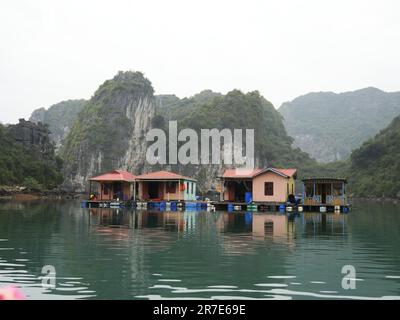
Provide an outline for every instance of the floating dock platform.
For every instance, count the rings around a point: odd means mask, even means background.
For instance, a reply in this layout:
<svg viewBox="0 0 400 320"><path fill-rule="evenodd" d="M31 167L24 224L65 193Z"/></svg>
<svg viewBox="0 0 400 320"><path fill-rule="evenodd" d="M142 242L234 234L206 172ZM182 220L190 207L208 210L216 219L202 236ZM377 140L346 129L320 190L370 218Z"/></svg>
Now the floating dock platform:
<svg viewBox="0 0 400 320"><path fill-rule="evenodd" d="M211 210L213 206L210 202L200 201L122 201L100 200L86 200L81 202L81 208L125 208L143 210L149 210L172 211L204 211Z"/></svg>
<svg viewBox="0 0 400 320"><path fill-rule="evenodd" d="M325 205L327 204L313 205L294 204L286 203L251 203L229 202L212 202L216 210L225 211L247 211L270 212L319 212L323 213L327 212L344 213L348 213L350 210L350 205Z"/></svg>
<svg viewBox="0 0 400 320"><path fill-rule="evenodd" d="M111 201L97 201L88 200L81 202L81 208L125 208L143 210L177 211L226 211L230 212L235 211L258 212L300 212L341 213L348 213L350 210L350 205L326 205L322 204L318 205L310 205L283 203L254 203L232 202L216 202L194 201Z"/></svg>

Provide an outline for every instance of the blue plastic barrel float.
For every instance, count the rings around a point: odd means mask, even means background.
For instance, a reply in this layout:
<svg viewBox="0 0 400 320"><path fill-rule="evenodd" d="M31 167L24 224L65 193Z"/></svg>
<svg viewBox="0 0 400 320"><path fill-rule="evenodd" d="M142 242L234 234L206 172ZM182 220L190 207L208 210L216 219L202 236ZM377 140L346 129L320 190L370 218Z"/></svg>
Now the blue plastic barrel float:
<svg viewBox="0 0 400 320"><path fill-rule="evenodd" d="M173 201L172 203L171 201L171 211L177 211L177 202Z"/></svg>
<svg viewBox="0 0 400 320"><path fill-rule="evenodd" d="M162 201L163 202L160 202L159 206L161 211L165 211L166 209L166 202Z"/></svg>
<svg viewBox="0 0 400 320"><path fill-rule="evenodd" d="M245 203L251 203L252 201L252 193L250 192L246 192L245 195Z"/></svg>
<svg viewBox="0 0 400 320"><path fill-rule="evenodd" d="M228 212L232 212L234 209L234 205L232 203L228 203L227 208Z"/></svg>
<svg viewBox="0 0 400 320"><path fill-rule="evenodd" d="M285 205L280 205L279 208L279 212L285 212Z"/></svg>

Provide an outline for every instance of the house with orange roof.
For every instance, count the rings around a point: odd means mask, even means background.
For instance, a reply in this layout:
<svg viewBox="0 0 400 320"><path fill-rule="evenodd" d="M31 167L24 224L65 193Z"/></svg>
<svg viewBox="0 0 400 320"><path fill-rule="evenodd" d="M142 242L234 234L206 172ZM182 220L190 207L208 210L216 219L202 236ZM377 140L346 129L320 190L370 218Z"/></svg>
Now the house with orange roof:
<svg viewBox="0 0 400 320"><path fill-rule="evenodd" d="M254 202L265 203L282 203L287 202L289 197L295 195L295 180L297 177L297 169L267 168L265 169L256 169L252 170L244 169L227 169L220 178L221 184L221 201L244 203Z"/></svg>
<svg viewBox="0 0 400 320"><path fill-rule="evenodd" d="M136 177L136 180L138 184L138 199L146 201L148 200L153 201L196 201L196 180L192 178L175 173L166 171L158 171L143 174Z"/></svg>
<svg viewBox="0 0 400 320"><path fill-rule="evenodd" d="M95 200L108 200L110 201L119 199L121 201L127 201L135 199L135 182L136 176L127 171L119 170L115 170L98 176L93 177L89 179L90 185L90 193L95 195ZM97 183L97 187L93 188L93 183Z"/></svg>

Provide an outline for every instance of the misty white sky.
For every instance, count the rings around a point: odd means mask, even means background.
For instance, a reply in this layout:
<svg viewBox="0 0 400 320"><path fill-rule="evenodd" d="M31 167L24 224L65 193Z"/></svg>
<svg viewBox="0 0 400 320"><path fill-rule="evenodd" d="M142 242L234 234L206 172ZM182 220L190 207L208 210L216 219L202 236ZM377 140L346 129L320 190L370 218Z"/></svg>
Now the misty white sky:
<svg viewBox="0 0 400 320"><path fill-rule="evenodd" d="M157 93L174 93L181 97L192 95L204 89L210 89L224 93L235 88L245 91L258 90L277 107L283 102L312 91L330 91L341 92L372 86L388 91L400 91L400 0L359 1L322 0L274 1L190 1L186 0L150 1L104 1L0 0L0 122L12 123L21 117L27 118L34 108L46 107L63 100L77 98L89 98L101 83L115 75L118 70L140 70L149 78Z"/></svg>

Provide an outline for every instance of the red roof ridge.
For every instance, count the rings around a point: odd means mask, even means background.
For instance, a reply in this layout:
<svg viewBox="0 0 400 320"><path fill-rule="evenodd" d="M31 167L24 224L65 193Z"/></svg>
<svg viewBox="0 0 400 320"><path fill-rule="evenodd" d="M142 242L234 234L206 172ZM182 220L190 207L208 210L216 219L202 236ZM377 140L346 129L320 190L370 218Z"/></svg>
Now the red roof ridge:
<svg viewBox="0 0 400 320"><path fill-rule="evenodd" d="M183 180L187 180L196 181L196 179L172 172L164 170L159 170L161 171L157 171L145 173L140 175L136 177L138 180L147 180L145 179L152 180L150 179L159 180L177 180L175 179Z"/></svg>
<svg viewBox="0 0 400 320"><path fill-rule="evenodd" d="M129 172L124 170L114 170L94 177L92 177L88 180L93 181L122 181L131 182L135 180L136 176Z"/></svg>
<svg viewBox="0 0 400 320"><path fill-rule="evenodd" d="M253 178L259 175L269 171L275 172L277 174L282 175L287 177L291 177L295 175L297 171L297 169L288 168L288 169L269 167L268 168L262 169L256 168L258 169L234 168L226 169L223 174L221 178Z"/></svg>

